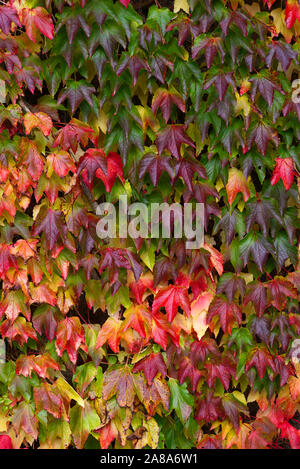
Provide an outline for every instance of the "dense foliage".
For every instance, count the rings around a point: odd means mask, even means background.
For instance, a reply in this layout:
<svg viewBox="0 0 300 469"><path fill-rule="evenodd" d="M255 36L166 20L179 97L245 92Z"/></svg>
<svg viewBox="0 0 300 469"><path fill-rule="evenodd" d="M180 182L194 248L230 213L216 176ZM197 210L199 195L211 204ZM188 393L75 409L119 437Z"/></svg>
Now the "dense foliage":
<svg viewBox="0 0 300 469"><path fill-rule="evenodd" d="M300 447L300 367L296 356L300 353L299 269L298 192L300 161L300 104L293 98L293 82L299 78L300 8L298 0L279 1L223 0L147 0L13 0L0 2L0 76L1 82L0 129L0 275L1 281L0 338L5 340L7 360L0 364L0 443L1 447L67 448L241 448ZM97 204L104 201L116 203L120 194L126 194L131 202L196 202L205 203L205 242L199 250L186 250L185 239L144 239L119 238L102 241L96 234Z"/></svg>

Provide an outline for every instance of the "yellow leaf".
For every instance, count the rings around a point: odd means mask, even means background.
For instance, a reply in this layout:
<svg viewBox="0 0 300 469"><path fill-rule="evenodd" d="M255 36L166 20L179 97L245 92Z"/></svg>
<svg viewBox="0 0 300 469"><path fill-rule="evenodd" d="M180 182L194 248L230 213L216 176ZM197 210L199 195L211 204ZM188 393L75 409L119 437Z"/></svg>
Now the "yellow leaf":
<svg viewBox="0 0 300 469"><path fill-rule="evenodd" d="M100 110L99 115L98 123L99 127L102 132L102 133L106 134L107 130L107 117L103 110Z"/></svg>
<svg viewBox="0 0 300 469"><path fill-rule="evenodd" d="M207 330L208 326L206 319L208 309L211 302L214 296L212 293L202 293L191 305L191 313L193 328L197 334L198 340L202 340L201 339Z"/></svg>
<svg viewBox="0 0 300 469"><path fill-rule="evenodd" d="M7 431L7 427L8 419L6 415L2 413L0 413L0 432L5 432Z"/></svg>
<svg viewBox="0 0 300 469"><path fill-rule="evenodd" d="M290 42L293 36L293 32L287 28L285 21L285 10L279 8L271 11L270 14L273 18L275 27L277 31L278 34L282 34L288 43L289 42Z"/></svg>
<svg viewBox="0 0 300 469"><path fill-rule="evenodd" d="M84 407L84 401L80 396L67 382L63 377L60 377L56 380L55 385L63 396L70 400L72 399L76 401L81 407Z"/></svg>
<svg viewBox="0 0 300 469"><path fill-rule="evenodd" d="M233 393L232 393L235 398L244 405L247 406L247 404L244 394L238 391L233 391Z"/></svg>
<svg viewBox="0 0 300 469"><path fill-rule="evenodd" d="M189 13L189 5L187 1L188 0L175 0L174 3L174 12L176 13L182 10L187 13Z"/></svg>
<svg viewBox="0 0 300 469"><path fill-rule="evenodd" d="M250 112L251 108L251 107L249 104L248 97L244 95L242 96L240 96L236 91L235 95L236 99L235 111L236 109L236 114L238 114L242 111L243 111L245 116L248 116Z"/></svg>

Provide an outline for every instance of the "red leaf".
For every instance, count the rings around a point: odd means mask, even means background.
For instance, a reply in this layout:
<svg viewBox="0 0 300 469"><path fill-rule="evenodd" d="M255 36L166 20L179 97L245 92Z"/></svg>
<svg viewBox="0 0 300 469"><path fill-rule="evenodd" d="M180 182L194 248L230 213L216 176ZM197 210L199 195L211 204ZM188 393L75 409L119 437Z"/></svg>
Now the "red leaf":
<svg viewBox="0 0 300 469"><path fill-rule="evenodd" d="M7 435L0 435L0 449L12 449L12 445L11 438ZM1 24L0 22L0 26L1 28Z"/></svg>
<svg viewBox="0 0 300 469"><path fill-rule="evenodd" d="M268 350L263 349L259 348L252 353L251 359L247 361L246 368L247 373L248 371L252 366L256 367L259 378L262 380L265 374L268 365L274 372L276 371L272 356L271 355L268 351Z"/></svg>
<svg viewBox="0 0 300 469"><path fill-rule="evenodd" d="M101 328L97 338L96 348L102 347L107 341L112 350L116 353L120 352L119 351L119 346L121 338L120 333L120 326L122 325L122 321L120 321L114 318L108 318Z"/></svg>
<svg viewBox="0 0 300 469"><path fill-rule="evenodd" d="M237 304L233 303L229 303L226 298L220 297L216 297L210 305L208 314L207 318L207 322L210 323L213 317L217 315L219 318L220 324L224 332L230 334L235 320L239 325L242 320L242 315L241 310Z"/></svg>
<svg viewBox="0 0 300 469"><path fill-rule="evenodd" d="M177 347L179 343L179 337L178 333L173 330L163 314L158 312L152 316L152 336L154 341L158 344L165 350L166 350L168 343L169 336Z"/></svg>
<svg viewBox="0 0 300 469"><path fill-rule="evenodd" d="M208 392L207 396L206 396L199 401L197 409L195 415L195 419L199 421L204 419L206 422L210 422L218 420L223 420L225 417L224 411L222 407L220 397L214 397L212 392Z"/></svg>
<svg viewBox="0 0 300 469"><path fill-rule="evenodd" d="M110 192L114 184L116 178L118 175L123 183L125 182L123 176L123 166L121 158L119 154L113 152L109 152L106 158L107 162L107 170L106 175L103 171L102 167L100 165L96 171L96 177L101 179L105 186L106 192ZM106 169L105 164L104 167Z"/></svg>
<svg viewBox="0 0 300 469"><path fill-rule="evenodd" d="M156 115L157 110L160 106L162 114L166 124L170 118L171 113L172 103L176 105L182 112L185 112L185 102L183 98L179 94L170 92L169 90L159 88L155 93L152 102L152 110L154 115Z"/></svg>
<svg viewBox="0 0 300 469"><path fill-rule="evenodd" d="M169 286L159 291L156 296L153 302L152 308L152 312L155 313L162 307L165 307L167 314L167 318L169 322L172 322L177 313L179 305L185 312L189 317L190 313L190 303L187 289L180 286L174 285L169 285Z"/></svg>
<svg viewBox="0 0 300 469"><path fill-rule="evenodd" d="M20 19L26 30L26 33L30 39L34 42L36 42L38 30L50 39L54 39L54 29L52 20L50 15L43 7L37 7L33 9L24 8L19 12Z"/></svg>
<svg viewBox="0 0 300 469"><path fill-rule="evenodd" d="M32 228L32 235L36 236L43 232L45 236L47 246L50 251L53 250L60 236L64 237L65 227L63 223L62 212L59 212L47 207L43 207L40 211L34 224Z"/></svg>
<svg viewBox="0 0 300 469"><path fill-rule="evenodd" d="M61 146L63 150L67 151L71 148L74 153L76 153L78 146L79 141L83 147L86 147L88 143L88 139L95 143L95 134L93 129L92 129L86 124L74 118L70 122L57 132L53 145L53 147Z"/></svg>
<svg viewBox="0 0 300 469"><path fill-rule="evenodd" d="M217 377L221 381L225 389L228 390L230 384L231 376L234 377L236 372L235 368L232 363L231 363L226 359L219 363L215 363L211 361L206 364L206 367L208 371L208 375L207 382L209 387L213 387Z"/></svg>
<svg viewBox="0 0 300 469"><path fill-rule="evenodd" d="M132 371L135 373L142 370L148 383L150 386L155 376L159 373L164 377L166 376L167 372L166 366L162 356L160 353L151 353L151 354L137 363L135 365Z"/></svg>
<svg viewBox="0 0 300 469"><path fill-rule="evenodd" d="M121 3L127 8L130 2L130 0L120 0Z"/></svg>
<svg viewBox="0 0 300 469"><path fill-rule="evenodd" d="M84 331L82 326L78 317L67 317L66 319L60 322L57 329L55 345L57 354L61 357L64 351L66 350L70 358L71 362L75 364L77 360L77 352L80 346L84 340Z"/></svg>
<svg viewBox="0 0 300 469"><path fill-rule="evenodd" d="M4 321L1 325L0 330L0 334L5 338L12 339L19 343L22 347L25 341L27 343L29 337L37 341L37 337L36 333L29 322L26 322L25 318L19 316L13 323L8 319Z"/></svg>
<svg viewBox="0 0 300 469"><path fill-rule="evenodd" d="M149 173L152 182L154 186L157 186L160 178L163 171L166 171L172 179L174 176L174 170L171 164L171 156L162 156L155 154L151 153L147 153L141 161L140 163L139 178L143 178L146 172Z"/></svg>
<svg viewBox="0 0 300 469"><path fill-rule="evenodd" d="M102 174L107 174L108 170L107 169L107 160L103 149L96 149L92 148L87 150L84 154L79 160L78 165L77 174L82 174L84 181L88 186L91 190L93 187L93 181L97 171L99 168L102 170Z"/></svg>
<svg viewBox="0 0 300 469"><path fill-rule="evenodd" d="M191 385L192 389L192 392L195 392L199 381L203 373L197 368L194 365L190 359L190 358L186 357L180 362L180 366L178 372L179 383L182 384L188 377L190 380Z"/></svg>
<svg viewBox="0 0 300 469"><path fill-rule="evenodd" d="M297 19L300 23L300 6L298 2L298 0L288 0L286 5L285 14L285 18L286 24L289 29L293 27L294 24Z"/></svg>
<svg viewBox="0 0 300 469"><path fill-rule="evenodd" d="M293 183L293 181L295 173L295 167L294 162L292 158L288 157L289 158L276 158L276 165L273 171L272 177L271 180L271 184L274 185L280 180L278 179L282 179L284 186L286 190L289 190Z"/></svg>
<svg viewBox="0 0 300 469"><path fill-rule="evenodd" d="M39 113L27 113L24 117L24 122L23 120L26 136L30 133L33 128L37 127L42 131L45 136L49 135L53 126L51 117L46 114L47 113L41 112L37 112Z"/></svg>
<svg viewBox="0 0 300 469"><path fill-rule="evenodd" d="M36 145L33 141L26 138L22 138L21 143L21 154L24 158L23 161L30 175L34 181L38 181L40 177L43 170L44 164L44 160L40 154Z"/></svg>
<svg viewBox="0 0 300 469"><path fill-rule="evenodd" d="M54 153L52 153L47 156L47 160L49 168L48 173L49 173L50 168L54 170L56 174L60 177L63 177L67 175L69 171L73 172L74 173L76 169L74 162L69 153L63 150Z"/></svg>
<svg viewBox="0 0 300 469"><path fill-rule="evenodd" d="M1 245L0 243L0 277L3 281L5 279L5 275L8 270L12 267L16 268L17 270L18 266L14 255L12 255L11 250L11 246L7 244L2 243Z"/></svg>

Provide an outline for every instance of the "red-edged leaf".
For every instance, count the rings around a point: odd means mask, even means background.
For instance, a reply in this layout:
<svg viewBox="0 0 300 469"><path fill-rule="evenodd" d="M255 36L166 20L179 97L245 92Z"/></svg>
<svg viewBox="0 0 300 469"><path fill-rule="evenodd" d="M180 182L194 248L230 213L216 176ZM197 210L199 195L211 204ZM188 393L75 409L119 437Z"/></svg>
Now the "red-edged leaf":
<svg viewBox="0 0 300 469"><path fill-rule="evenodd" d="M32 9L24 8L20 11L19 16L22 23L25 27L26 33L30 39L35 43L37 39L37 32L40 31L44 35L50 39L54 39L54 29L52 20L50 15L43 7L37 7Z"/></svg>
<svg viewBox="0 0 300 469"><path fill-rule="evenodd" d="M159 88L155 93L152 103L152 110L154 115L156 115L158 108L161 108L162 114L166 124L170 118L171 113L172 103L176 105L182 112L185 112L185 103L183 98L178 94L174 92L170 92L169 90Z"/></svg>

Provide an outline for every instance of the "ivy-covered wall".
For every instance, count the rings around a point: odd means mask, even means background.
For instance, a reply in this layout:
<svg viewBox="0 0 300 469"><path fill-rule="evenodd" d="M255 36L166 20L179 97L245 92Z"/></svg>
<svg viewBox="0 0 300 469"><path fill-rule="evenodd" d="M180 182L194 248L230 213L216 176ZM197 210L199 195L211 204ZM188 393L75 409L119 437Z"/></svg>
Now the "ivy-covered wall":
<svg viewBox="0 0 300 469"><path fill-rule="evenodd" d="M299 224L300 88L299 60L300 6L298 0L174 0L116 0L12 0L0 2L0 306L0 337L6 344L6 362L0 364L0 447L67 448L300 448L299 412L300 408ZM185 238L124 238L100 239L95 229L100 218L95 209L102 201L118 205L119 195L127 195L129 203L204 203L204 242L200 249L186 249Z"/></svg>

